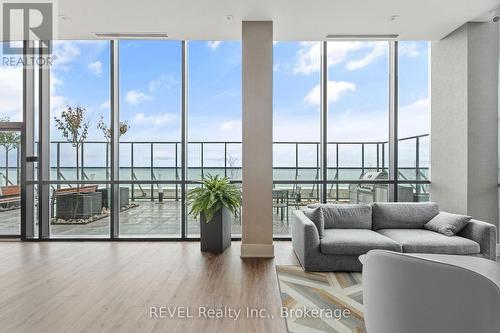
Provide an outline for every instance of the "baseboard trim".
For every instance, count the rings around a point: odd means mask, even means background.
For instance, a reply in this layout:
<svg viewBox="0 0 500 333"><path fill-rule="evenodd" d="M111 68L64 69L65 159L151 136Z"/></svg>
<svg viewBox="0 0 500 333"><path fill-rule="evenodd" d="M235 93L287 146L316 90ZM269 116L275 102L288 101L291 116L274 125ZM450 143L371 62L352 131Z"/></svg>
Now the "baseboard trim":
<svg viewBox="0 0 500 333"><path fill-rule="evenodd" d="M274 244L241 244L241 253L240 257L243 258L274 258Z"/></svg>

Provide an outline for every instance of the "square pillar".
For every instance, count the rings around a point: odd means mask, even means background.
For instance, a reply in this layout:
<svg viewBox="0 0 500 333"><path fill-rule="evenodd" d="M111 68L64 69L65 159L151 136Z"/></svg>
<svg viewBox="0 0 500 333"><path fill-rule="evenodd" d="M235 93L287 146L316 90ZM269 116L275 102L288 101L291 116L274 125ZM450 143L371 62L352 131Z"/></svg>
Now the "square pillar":
<svg viewBox="0 0 500 333"><path fill-rule="evenodd" d="M273 237L273 217L272 198L273 176L272 135L273 119L272 115L273 103L273 23L269 21L243 21L242 26L242 88L243 92L242 145L242 234L241 257L262 257L266 258L274 256Z"/></svg>

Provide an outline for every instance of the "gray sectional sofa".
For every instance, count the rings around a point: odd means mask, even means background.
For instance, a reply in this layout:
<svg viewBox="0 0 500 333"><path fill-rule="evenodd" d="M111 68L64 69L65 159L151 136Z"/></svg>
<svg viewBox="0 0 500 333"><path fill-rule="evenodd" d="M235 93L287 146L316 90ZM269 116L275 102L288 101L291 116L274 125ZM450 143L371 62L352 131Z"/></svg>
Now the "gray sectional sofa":
<svg viewBox="0 0 500 333"><path fill-rule="evenodd" d="M448 236L441 233L425 229L424 225L440 213L437 203L375 203L370 205L361 204L351 205L339 205L329 204L309 206L309 211L305 212L298 210L293 212L292 223L292 242L293 248L301 264L306 271L361 271L362 265L357 258L373 249L382 249L398 252L447 254L481 256L496 261L496 227L491 224L472 219L468 222L454 236ZM317 207L321 207L321 225L311 213Z"/></svg>

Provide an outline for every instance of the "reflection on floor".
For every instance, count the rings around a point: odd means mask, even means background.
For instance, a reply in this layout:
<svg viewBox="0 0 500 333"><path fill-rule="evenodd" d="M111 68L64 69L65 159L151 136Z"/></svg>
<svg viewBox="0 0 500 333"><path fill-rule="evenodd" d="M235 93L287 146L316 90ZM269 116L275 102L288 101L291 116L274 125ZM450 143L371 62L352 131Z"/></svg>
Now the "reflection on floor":
<svg viewBox="0 0 500 333"><path fill-rule="evenodd" d="M139 206L120 213L120 235L128 237L163 237L167 236L174 237L179 237L181 232L181 205L180 201L169 200L162 203L147 201L135 201ZM64 237L75 236L102 236L106 237L109 233L110 218L108 217L83 225L50 225L51 235ZM20 209L0 212L0 234L19 234ZM274 211L273 222L273 231L275 236L289 236L289 229L285 209L283 219L275 209ZM187 235L196 237L199 233L199 222L189 215L187 227ZM233 221L232 226L232 232L235 236L241 234L241 223L239 218ZM289 220L291 217L292 207L289 208Z"/></svg>

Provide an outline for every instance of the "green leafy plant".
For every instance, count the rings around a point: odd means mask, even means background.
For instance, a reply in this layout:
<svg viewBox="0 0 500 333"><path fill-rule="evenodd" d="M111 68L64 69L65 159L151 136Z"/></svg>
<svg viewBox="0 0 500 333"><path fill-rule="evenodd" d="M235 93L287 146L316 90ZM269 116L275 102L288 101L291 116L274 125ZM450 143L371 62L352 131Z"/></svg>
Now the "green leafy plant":
<svg viewBox="0 0 500 333"><path fill-rule="evenodd" d="M191 190L188 195L188 202L191 206L190 214L192 214L197 219L200 214L204 214L207 222L210 222L219 209L225 207L236 217L239 213L239 209L241 205L241 192L235 185L230 183L228 177L220 178L216 176L209 175L202 180L202 186Z"/></svg>

